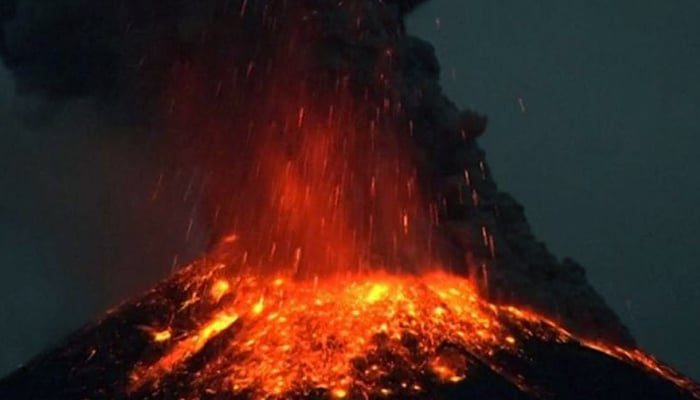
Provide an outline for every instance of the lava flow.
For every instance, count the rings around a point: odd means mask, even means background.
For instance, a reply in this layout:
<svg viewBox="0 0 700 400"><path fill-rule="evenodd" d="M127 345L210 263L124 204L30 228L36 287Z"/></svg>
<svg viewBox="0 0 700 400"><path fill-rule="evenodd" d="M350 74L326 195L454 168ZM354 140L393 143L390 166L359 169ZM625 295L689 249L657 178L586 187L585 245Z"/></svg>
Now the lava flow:
<svg viewBox="0 0 700 400"><path fill-rule="evenodd" d="M193 274L205 265L195 265L181 272L177 278L190 291L175 312L202 318L189 326L171 325L144 327L152 343L152 354L131 372L131 391L167 391L172 382L186 385L189 394L213 393L250 398L287 398L315 392L326 398L363 398L388 396L406 398L424 393L437 384L456 384L469 379L472 367L480 363L526 392L538 393L537 385L515 367L526 358L521 342L536 340L554 343L575 343L645 369L697 394L694 384L644 353L579 339L548 319L516 307L494 305L482 299L468 280L442 272L411 275L374 274L297 282L287 277L228 276L224 265L208 266L210 272L192 280Z"/></svg>

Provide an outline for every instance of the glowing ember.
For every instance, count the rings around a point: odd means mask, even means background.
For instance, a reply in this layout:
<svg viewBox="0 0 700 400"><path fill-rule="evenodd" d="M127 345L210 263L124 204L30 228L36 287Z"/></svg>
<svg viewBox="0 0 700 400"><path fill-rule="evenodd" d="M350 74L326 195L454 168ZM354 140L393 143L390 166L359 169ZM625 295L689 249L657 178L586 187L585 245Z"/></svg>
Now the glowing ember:
<svg viewBox="0 0 700 400"><path fill-rule="evenodd" d="M172 336L170 331L169 330L165 330L163 331L155 332L153 335L153 340L156 342L163 342L171 339Z"/></svg>
<svg viewBox="0 0 700 400"><path fill-rule="evenodd" d="M222 279L215 282L210 291L210 295L212 299L217 303L224 295L228 293L230 289L230 285L227 281Z"/></svg>

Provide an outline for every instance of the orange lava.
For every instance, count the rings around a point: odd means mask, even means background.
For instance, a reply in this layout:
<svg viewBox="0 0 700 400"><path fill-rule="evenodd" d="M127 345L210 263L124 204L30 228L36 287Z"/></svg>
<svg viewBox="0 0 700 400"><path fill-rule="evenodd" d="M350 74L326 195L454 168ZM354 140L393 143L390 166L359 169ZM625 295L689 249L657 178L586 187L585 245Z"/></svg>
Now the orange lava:
<svg viewBox="0 0 700 400"><path fill-rule="evenodd" d="M203 367L197 370L193 385L201 390L236 394L253 394L256 399L324 389L334 398L421 392L426 375L436 381L455 384L469 377L470 361L463 353L449 349L467 349L472 356L505 376L524 390L533 391L524 379L509 375L507 366L499 364L497 354L519 355L520 349L518 339L531 337L557 343L576 342L624 361L641 366L691 390L693 383L641 352L582 341L547 319L515 307L497 306L481 299L469 280L439 272L416 276L375 275L297 282L281 278L265 279L252 276L232 277L227 281L231 289L226 295L218 296L221 280L210 278L200 288L216 292L217 296L197 296L213 307L210 315L204 316L197 329L165 335L156 332L152 337L153 346L166 346L160 357L151 362L144 362L132 372L132 391L147 385L157 387L160 381L171 374L186 371L191 360L218 336L222 337ZM401 378L392 386L385 383L394 375Z"/></svg>

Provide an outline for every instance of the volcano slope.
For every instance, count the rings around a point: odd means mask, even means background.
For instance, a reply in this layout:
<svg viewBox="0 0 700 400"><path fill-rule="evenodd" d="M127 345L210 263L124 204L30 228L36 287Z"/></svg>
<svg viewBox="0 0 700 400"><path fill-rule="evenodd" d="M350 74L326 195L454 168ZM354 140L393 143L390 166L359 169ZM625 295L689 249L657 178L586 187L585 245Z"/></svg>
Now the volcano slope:
<svg viewBox="0 0 700 400"><path fill-rule="evenodd" d="M137 301L119 307L102 320L67 339L62 345L38 358L0 383L0 394L6 399L255 399L259 398L298 399L453 399L474 398L521 399L694 399L700 394L695 384L642 352L580 339L543 317L512 306L495 305L480 298L470 281L440 271L418 275L373 274L301 283L282 276L266 279L255 276L230 275L223 263L211 260L190 265Z"/></svg>
<svg viewBox="0 0 700 400"><path fill-rule="evenodd" d="M21 86L53 96L83 94L110 97L116 107L134 101L154 116L152 124L168 132L168 150L175 150L179 164L205 171L207 184L199 189L209 201L205 208L214 240L205 258L183 268L142 297L118 307L0 382L0 399L171 399L344 398L447 399L474 398L523 399L691 399L700 394L694 383L637 349L632 336L587 282L582 268L570 260L558 261L532 236L521 206L497 189L477 140L486 128L486 118L470 110L460 111L443 96L438 82L440 69L430 45L405 33L402 19L422 1L226 0L179 1L165 6L163 1L56 2L51 14L22 24L28 13L12 12L36 3L20 0L2 8L2 55ZM79 33L46 35L87 15ZM41 54L64 58L57 81ZM93 62L67 68L77 49ZM79 92L60 87L62 82L82 82ZM86 73L99 84L92 88L80 77Z"/></svg>

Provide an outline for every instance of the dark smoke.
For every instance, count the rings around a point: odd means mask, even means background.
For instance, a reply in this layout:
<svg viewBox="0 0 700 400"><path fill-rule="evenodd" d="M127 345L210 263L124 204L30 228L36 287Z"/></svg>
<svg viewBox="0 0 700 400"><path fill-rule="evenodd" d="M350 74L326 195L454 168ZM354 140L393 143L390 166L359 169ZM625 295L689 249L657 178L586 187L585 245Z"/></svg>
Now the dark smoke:
<svg viewBox="0 0 700 400"><path fill-rule="evenodd" d="M163 71L167 71L168 65L184 54L185 41L193 39L186 36L189 24L197 21L198 15L192 11L205 10L205 1L199 8L186 7L186 2L138 1L108 1L96 2L80 0L69 0L46 2L39 0L10 0L3 3L2 16L4 20L1 45L3 60L12 73L19 93L37 95L56 101L89 97L118 106L116 110L142 118L147 117L153 99L158 93Z"/></svg>
<svg viewBox="0 0 700 400"><path fill-rule="evenodd" d="M4 62L11 70L21 93L39 94L54 99L64 99L91 96L128 105L132 112L143 111L142 106L153 105L152 100L161 93L165 71L177 62L189 59L229 21L220 21L220 15L236 13L244 7L249 9L265 7L264 1L218 0L175 0L171 1L149 0L106 0L98 2L87 0L57 0L48 3L42 0L4 0L0 5L0 19L3 23L0 32L0 50ZM411 11L426 0L396 0L392 2L404 13ZM250 41L255 42L257 38L251 36Z"/></svg>

